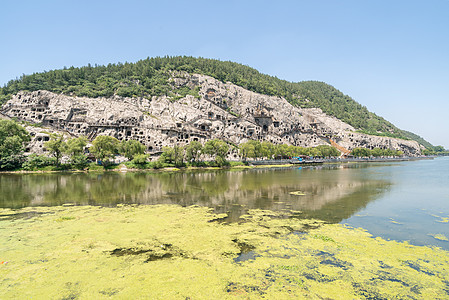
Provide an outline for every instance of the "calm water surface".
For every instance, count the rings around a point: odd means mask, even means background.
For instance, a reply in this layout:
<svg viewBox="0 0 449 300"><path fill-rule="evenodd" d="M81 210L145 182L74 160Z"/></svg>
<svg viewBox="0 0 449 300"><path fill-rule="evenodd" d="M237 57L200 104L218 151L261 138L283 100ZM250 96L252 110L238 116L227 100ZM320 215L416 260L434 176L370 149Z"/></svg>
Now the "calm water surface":
<svg viewBox="0 0 449 300"><path fill-rule="evenodd" d="M249 209L255 208L279 211L285 209L302 211L304 216L321 219L331 223L342 223L357 227L363 227L375 236L402 241L407 240L416 245L435 245L449 250L449 242L436 239L431 235L442 234L449 238L449 158L438 158L434 160L427 160L391 163L364 163L281 169L257 169L238 171L206 171L165 173L45 174L0 174L0 208L19 208L31 206L48 206L69 203L80 205L94 205L113 206L120 203L134 204L177 204L185 206L198 205L211 207L218 213L225 212L229 214L228 221L235 221ZM305 195L291 195L299 190Z"/></svg>

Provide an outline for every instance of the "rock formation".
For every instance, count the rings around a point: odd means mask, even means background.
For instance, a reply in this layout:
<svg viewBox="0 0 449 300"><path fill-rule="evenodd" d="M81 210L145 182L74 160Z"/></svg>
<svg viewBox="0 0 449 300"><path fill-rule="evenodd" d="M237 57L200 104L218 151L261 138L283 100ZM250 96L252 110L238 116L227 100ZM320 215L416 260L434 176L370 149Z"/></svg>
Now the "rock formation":
<svg viewBox="0 0 449 300"><path fill-rule="evenodd" d="M414 141L368 135L359 133L350 125L325 114L318 108L306 109L293 106L282 98L255 93L230 83L223 83L211 77L203 75L181 73L171 78L174 88L186 87L199 89L199 98L189 95L179 99L167 96L144 98L125 98L117 96L109 98L96 98L76 97L44 91L20 92L2 106L1 113L9 117L33 123L52 130L62 131L73 136L85 136L92 140L99 135L110 135L122 140L135 139L145 144L149 152L158 152L165 146L184 145L193 140L203 142L216 138L237 145L250 139L269 141L276 144L283 143L306 147L330 144L335 145L343 152L357 147L378 148L401 150L407 155L415 156L420 154L421 146ZM42 146L37 139L45 140L41 133L35 132L31 151L38 151Z"/></svg>

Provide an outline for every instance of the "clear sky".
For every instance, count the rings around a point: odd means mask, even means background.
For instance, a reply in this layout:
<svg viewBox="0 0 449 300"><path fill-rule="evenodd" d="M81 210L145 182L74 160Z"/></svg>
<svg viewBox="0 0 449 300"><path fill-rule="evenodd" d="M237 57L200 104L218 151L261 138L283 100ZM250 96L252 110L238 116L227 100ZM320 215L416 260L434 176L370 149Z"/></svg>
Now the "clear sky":
<svg viewBox="0 0 449 300"><path fill-rule="evenodd" d="M24 74L72 66L136 61L147 57L171 55L183 55L230 60L256 68L261 72L291 81L316 80L331 84L369 109L400 127L420 135L435 145L442 145L449 149L449 0L363 0L221 1L177 1L141 1L133 0L119 1L2 0L0 4L0 86Z"/></svg>

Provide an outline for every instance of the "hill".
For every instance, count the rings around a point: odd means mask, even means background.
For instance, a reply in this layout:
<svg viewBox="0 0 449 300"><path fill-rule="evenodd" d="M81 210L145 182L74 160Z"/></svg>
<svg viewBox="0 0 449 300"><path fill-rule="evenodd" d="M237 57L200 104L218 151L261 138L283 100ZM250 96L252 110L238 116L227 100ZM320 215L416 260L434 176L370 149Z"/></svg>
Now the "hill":
<svg viewBox="0 0 449 300"><path fill-rule="evenodd" d="M285 98L292 105L303 108L319 108L328 115L333 116L352 126L358 131L366 134L416 140L427 147L431 144L411 133L401 130L389 122L373 113L350 97L344 94L335 88L323 82L309 81L294 83L261 73L250 67L233 62L210 59L181 56L175 57L161 57L149 58L133 63L126 63L110 64L106 66L87 66L79 68L72 67L29 75L24 75L15 80L11 80L7 85L0 89L0 105L5 102L20 91L33 91L44 90L60 94L75 96L83 96L91 98L119 96L124 97L140 97L167 96L173 99L179 99L189 94L195 96L199 91L185 86L177 87L173 85L173 72L208 75L222 82L230 82L247 90L266 95Z"/></svg>

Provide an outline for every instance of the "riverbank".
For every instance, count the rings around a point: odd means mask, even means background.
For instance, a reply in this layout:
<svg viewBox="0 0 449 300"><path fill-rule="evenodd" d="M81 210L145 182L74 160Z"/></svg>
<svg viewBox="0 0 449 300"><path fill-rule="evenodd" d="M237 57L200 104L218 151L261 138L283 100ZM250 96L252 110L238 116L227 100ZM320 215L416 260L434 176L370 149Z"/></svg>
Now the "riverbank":
<svg viewBox="0 0 449 300"><path fill-rule="evenodd" d="M342 162L340 163L353 162L395 162L408 161L423 160L427 160L425 159L431 160L435 158L434 156L422 156L420 157L379 157L357 158L350 158L342 159L338 158L328 159L324 159L325 163L335 163Z"/></svg>
<svg viewBox="0 0 449 300"><path fill-rule="evenodd" d="M359 158L335 158L313 159L305 160L300 163L292 159L274 160L264 160L248 161L244 162L240 161L234 161L226 166L193 166L181 167L169 166L157 169L153 168L142 168L130 167L123 163L106 168L97 165L93 168L87 168L83 170L69 169L61 169L51 170L47 168L40 170L27 170L5 171L0 171L3 174L29 174L52 173L74 173L107 172L153 172L157 173L162 172L190 171L199 170L237 170L259 168L286 168L299 165L306 166L310 166L320 164L334 164L355 163L386 162L396 162L422 160L430 160L435 158L435 156L423 156L421 157L381 157Z"/></svg>
<svg viewBox="0 0 449 300"><path fill-rule="evenodd" d="M305 165L310 165L322 163L341 163L364 162L393 162L408 161L430 159L434 159L434 156L427 156L425 157L374 157L352 158L327 158L307 159L300 161L294 159L272 160L265 160L247 161L248 164L256 166L263 165L298 165L296 164Z"/></svg>

